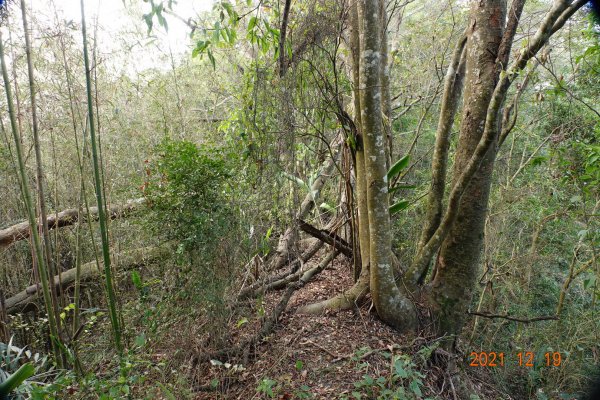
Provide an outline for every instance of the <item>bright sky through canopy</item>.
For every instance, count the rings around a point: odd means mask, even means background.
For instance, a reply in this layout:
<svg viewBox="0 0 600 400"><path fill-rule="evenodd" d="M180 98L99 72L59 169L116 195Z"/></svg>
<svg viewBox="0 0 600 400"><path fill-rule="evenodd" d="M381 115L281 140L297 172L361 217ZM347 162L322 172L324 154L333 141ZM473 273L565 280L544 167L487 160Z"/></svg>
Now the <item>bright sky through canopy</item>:
<svg viewBox="0 0 600 400"><path fill-rule="evenodd" d="M150 5L140 0L86 0L85 5L90 34L91 36L96 17L99 25L98 34L100 52L111 53L122 51L124 44L122 40L124 32L146 32L147 26L140 16L150 11ZM167 33L156 21L152 34L156 39L151 46L136 46L132 47L129 54L121 54L121 57L126 56L134 60L133 65L134 71L129 69L127 73L143 71L148 68L166 66L164 62L158 60L159 56L171 53L177 58L189 51L189 27L175 17L165 14L169 28ZM56 7L57 13L60 19L71 20L79 24L80 18L80 0L27 0L28 6L42 21L46 20L53 23L55 19L54 8ZM184 18L194 18L199 14L212 8L214 0L181 0L173 2L173 12ZM146 44L150 40L144 40L137 44Z"/></svg>

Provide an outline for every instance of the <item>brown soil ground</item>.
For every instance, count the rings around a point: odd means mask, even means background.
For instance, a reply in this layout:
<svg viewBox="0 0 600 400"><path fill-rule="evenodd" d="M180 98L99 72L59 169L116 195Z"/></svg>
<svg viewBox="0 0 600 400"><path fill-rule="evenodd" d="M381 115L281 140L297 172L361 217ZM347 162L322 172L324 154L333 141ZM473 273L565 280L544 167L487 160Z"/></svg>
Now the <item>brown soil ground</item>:
<svg viewBox="0 0 600 400"><path fill-rule="evenodd" d="M229 365L214 365L208 362L195 366L193 376L197 383L196 399L293 399L297 398L330 399L356 398L351 393L357 390L355 384L368 375L374 378L389 377L392 366L390 355L399 356L408 355L415 364L413 370L423 375L421 389L423 395L406 398L459 399L445 369L432 365L423 354L435 346L435 338L401 336L379 320L373 311L369 298L361 307L351 311L330 313L320 316L302 315L295 312L300 306L328 298L352 286L350 267L344 256L339 256L325 271L315 277L303 288L295 292L272 334L252 351L252 360L244 365L242 371L235 365L239 360L218 360ZM480 393L480 398L510 398L491 391L492 387L484 382L490 378L481 373L479 378L472 376L468 378L471 387ZM241 328L237 328L238 335L232 338L233 343L257 332L259 321L250 321ZM267 316L284 292L267 293L263 301ZM264 380L271 383L272 397L256 391ZM388 387L394 390L403 385L408 389L411 380L406 378L403 382L385 383ZM362 396L362 399L377 398L377 393ZM211 389L211 380L216 387Z"/></svg>

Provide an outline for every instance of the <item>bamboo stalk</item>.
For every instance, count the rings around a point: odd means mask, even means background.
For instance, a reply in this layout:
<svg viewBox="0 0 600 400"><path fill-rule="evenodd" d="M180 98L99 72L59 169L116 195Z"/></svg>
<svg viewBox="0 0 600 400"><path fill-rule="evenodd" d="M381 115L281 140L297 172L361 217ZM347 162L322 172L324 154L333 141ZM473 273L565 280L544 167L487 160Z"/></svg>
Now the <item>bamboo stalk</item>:
<svg viewBox="0 0 600 400"><path fill-rule="evenodd" d="M116 349L121 360L123 359L123 348L121 338L121 329L117 313L115 292L114 291L109 248L109 242L105 212L105 205L102 187L103 187L100 172L99 157L96 139L96 128L94 120L94 110L92 98L92 89L90 65L88 50L86 21L85 17L84 0L80 0L81 12L83 47L86 81L87 102L90 133L90 145L92 152L92 156L95 188L101 237L103 259L104 263L105 283L110 318L113 331Z"/></svg>
<svg viewBox="0 0 600 400"><path fill-rule="evenodd" d="M40 142L39 139L39 129L37 113L36 87L31 52L31 43L30 39L25 0L21 0L22 23L24 32L25 41L26 59L28 71L28 78L31 107L31 116L32 128L34 151L36 163L36 171L37 191L43 242L43 251L49 275L52 276L58 273L58 270L53 266L48 222L47 215L47 209L45 200L44 177ZM57 292L55 286L50 286L50 294L52 299L53 313L56 322L57 332L62 343L61 322L59 315L59 301ZM61 362L63 365L67 362L63 353Z"/></svg>
<svg viewBox="0 0 600 400"><path fill-rule="evenodd" d="M45 306L48 314L48 319L52 348L57 361L60 362L60 352L58 343L59 339L54 310L50 293L48 272L43 253L42 246L37 228L35 209L28 183L23 154L15 113L5 56L2 34L0 31L0 61L5 90L7 101L7 105L15 147L22 196L25 204L33 241L34 256L37 263L37 271L42 285L42 289Z"/></svg>

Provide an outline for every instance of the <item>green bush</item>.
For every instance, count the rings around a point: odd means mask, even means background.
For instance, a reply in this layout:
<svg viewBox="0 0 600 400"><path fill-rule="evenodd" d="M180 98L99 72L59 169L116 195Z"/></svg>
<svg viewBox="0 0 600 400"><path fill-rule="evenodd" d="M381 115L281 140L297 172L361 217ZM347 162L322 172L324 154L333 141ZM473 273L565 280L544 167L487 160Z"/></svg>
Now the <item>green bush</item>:
<svg viewBox="0 0 600 400"><path fill-rule="evenodd" d="M233 269L236 264L235 255L239 237L236 233L239 219L235 217L231 187L232 171L222 150L197 145L187 141L178 141L166 138L157 146L155 158L146 162L146 180L143 187L149 210L147 221L152 232L161 239L171 241L177 245L176 262L177 267L171 275L175 279L178 299L195 306L210 322L207 327L215 338L219 338L224 331L228 315L225 303L228 289L234 276Z"/></svg>
<svg viewBox="0 0 600 400"><path fill-rule="evenodd" d="M222 153L217 149L202 147L187 141L177 141L166 137L156 148L156 159L146 162L146 180L144 184L144 192L150 212L150 224L155 233L168 240L177 240L185 251L211 253L220 238L230 229L233 222L232 214L227 202L226 182L231 176Z"/></svg>

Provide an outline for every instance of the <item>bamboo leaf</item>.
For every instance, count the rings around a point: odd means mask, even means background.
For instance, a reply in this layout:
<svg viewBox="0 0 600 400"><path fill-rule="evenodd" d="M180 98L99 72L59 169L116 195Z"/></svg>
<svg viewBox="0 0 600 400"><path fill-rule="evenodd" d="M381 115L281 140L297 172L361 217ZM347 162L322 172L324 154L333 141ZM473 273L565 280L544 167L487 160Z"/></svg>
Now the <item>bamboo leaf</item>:
<svg viewBox="0 0 600 400"><path fill-rule="evenodd" d="M390 189L389 188L389 193L391 194L399 190L404 189L414 189L418 186L414 185L397 185Z"/></svg>

